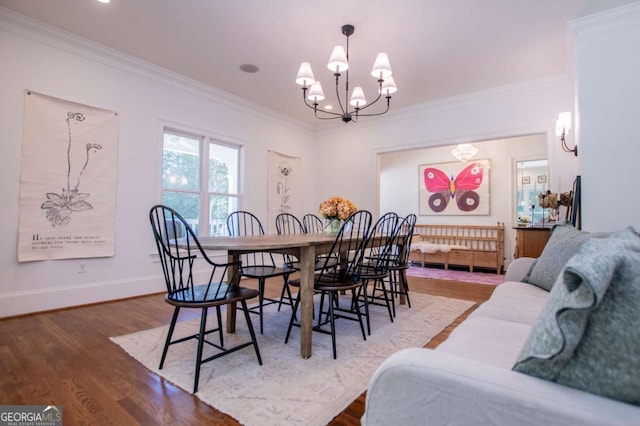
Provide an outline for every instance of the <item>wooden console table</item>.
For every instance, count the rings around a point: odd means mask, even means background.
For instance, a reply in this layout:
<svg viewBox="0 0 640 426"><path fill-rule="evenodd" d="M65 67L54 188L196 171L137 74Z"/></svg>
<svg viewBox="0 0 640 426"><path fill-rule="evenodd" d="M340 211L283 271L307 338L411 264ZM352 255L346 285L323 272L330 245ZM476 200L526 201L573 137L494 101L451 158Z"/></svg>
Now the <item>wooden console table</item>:
<svg viewBox="0 0 640 426"><path fill-rule="evenodd" d="M529 257L536 258L540 256L550 236L551 227L515 227L516 233L516 243L514 255L514 258L525 257Z"/></svg>

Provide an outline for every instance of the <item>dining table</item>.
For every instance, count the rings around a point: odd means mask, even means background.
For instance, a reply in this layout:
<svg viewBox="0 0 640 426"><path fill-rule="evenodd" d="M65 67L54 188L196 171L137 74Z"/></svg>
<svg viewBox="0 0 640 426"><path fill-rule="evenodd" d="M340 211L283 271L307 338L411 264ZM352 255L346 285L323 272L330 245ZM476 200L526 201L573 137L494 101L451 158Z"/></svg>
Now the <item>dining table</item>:
<svg viewBox="0 0 640 426"><path fill-rule="evenodd" d="M227 252L229 262L237 262L242 254L254 252L266 252L292 255L299 259L300 278L300 338L301 342L300 351L302 358L306 359L312 357L312 331L315 260L318 255L330 253L336 235L326 234L275 234L244 236L200 237L199 240L202 247L207 250L223 250ZM231 333L235 332L236 306L231 304L227 310L227 332ZM240 276L229 271L228 276Z"/></svg>

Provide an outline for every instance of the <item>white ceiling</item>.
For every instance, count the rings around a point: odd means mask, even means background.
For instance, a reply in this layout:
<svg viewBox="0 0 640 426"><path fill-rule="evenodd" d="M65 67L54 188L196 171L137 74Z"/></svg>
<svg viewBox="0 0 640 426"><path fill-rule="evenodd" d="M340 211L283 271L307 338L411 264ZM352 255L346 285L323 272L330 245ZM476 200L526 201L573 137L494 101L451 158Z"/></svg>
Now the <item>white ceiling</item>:
<svg viewBox="0 0 640 426"><path fill-rule="evenodd" d="M307 61L312 64L316 78L322 82L328 100L333 99L334 79L326 64L333 45L346 42L340 31L342 24L354 24L356 33L350 38L350 86L362 85L369 100L374 98L376 83L369 73L377 52L388 52L393 69L393 75L399 89L392 99L392 109L498 86L567 73L567 21L636 1L630 0L256 0L112 0L109 5L93 0L0 0L0 5L249 100L298 120L313 124L312 112L302 105L301 89L294 81L300 62ZM246 63L256 64L260 69L259 73L249 74L240 71L239 66Z"/></svg>

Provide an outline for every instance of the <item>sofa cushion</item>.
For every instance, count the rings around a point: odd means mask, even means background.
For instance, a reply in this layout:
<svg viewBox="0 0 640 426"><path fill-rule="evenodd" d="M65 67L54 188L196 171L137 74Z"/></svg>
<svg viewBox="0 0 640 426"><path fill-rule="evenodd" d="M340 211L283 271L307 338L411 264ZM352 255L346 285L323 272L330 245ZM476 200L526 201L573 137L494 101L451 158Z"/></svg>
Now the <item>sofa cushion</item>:
<svg viewBox="0 0 640 426"><path fill-rule="evenodd" d="M518 282L506 282L496 287L490 299L482 304L474 311L470 315L470 317L478 316L482 316L509 321L513 321L532 326L536 321L539 315L547 301L549 296L549 292L538 287L530 284Z"/></svg>
<svg viewBox="0 0 640 426"><path fill-rule="evenodd" d="M640 356L640 259L640 238L630 229L613 234L605 239L592 239L585 243L576 255L567 264L552 291L539 319L534 326L513 369L517 371L557 382L572 387L640 406L640 375L636 374Z"/></svg>
<svg viewBox="0 0 640 426"><path fill-rule="evenodd" d="M524 281L542 288L549 291L556 281L561 271L569 259L575 255L581 246L589 237L589 233L578 230L571 225L561 224L553 227L548 241L540 256L534 264Z"/></svg>
<svg viewBox="0 0 640 426"><path fill-rule="evenodd" d="M454 354L469 359L482 362L503 368L510 369L516 360L528 336L532 326L520 323L487 317L476 316L468 318L456 328L446 340L438 346L436 350Z"/></svg>

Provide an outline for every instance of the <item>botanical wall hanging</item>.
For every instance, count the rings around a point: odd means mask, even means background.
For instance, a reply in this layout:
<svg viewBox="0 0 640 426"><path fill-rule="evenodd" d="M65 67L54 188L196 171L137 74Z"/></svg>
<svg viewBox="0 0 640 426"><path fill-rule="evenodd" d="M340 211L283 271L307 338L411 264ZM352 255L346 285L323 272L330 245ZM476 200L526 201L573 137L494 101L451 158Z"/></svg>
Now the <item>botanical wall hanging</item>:
<svg viewBox="0 0 640 426"><path fill-rule="evenodd" d="M465 163L459 162L452 162L423 165L419 165L419 211L420 215L488 215L490 206L490 193L489 178L490 164L489 160L479 160L472 162Z"/></svg>
<svg viewBox="0 0 640 426"><path fill-rule="evenodd" d="M20 194L20 215L18 261L113 256L117 175L118 118L116 113L32 92L26 90L25 95L22 167Z"/></svg>
<svg viewBox="0 0 640 426"><path fill-rule="evenodd" d="M301 193L299 181L300 173L300 157L291 156L272 151L268 151L268 200L267 204L268 210L267 223L262 225L275 232L275 219L278 214L283 213L289 213L301 217Z"/></svg>

